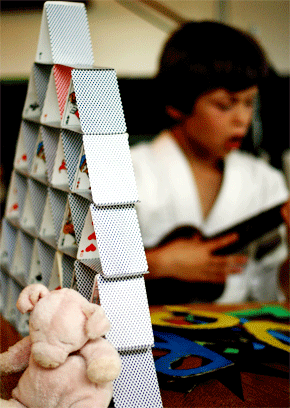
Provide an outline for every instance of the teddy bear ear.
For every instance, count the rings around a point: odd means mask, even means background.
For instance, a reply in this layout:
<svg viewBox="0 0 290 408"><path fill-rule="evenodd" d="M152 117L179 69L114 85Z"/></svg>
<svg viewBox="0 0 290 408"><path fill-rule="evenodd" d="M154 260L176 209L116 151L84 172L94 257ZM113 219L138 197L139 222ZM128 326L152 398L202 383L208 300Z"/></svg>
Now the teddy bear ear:
<svg viewBox="0 0 290 408"><path fill-rule="evenodd" d="M24 314L25 313L33 310L35 305L39 300L51 292L43 285L41 284L32 284L24 288L20 294L17 302L16 305L19 311Z"/></svg>
<svg viewBox="0 0 290 408"><path fill-rule="evenodd" d="M104 336L110 329L110 323L102 307L95 304L89 303L81 308L87 318L86 326L86 330L87 334L90 339L95 339L98 337Z"/></svg>

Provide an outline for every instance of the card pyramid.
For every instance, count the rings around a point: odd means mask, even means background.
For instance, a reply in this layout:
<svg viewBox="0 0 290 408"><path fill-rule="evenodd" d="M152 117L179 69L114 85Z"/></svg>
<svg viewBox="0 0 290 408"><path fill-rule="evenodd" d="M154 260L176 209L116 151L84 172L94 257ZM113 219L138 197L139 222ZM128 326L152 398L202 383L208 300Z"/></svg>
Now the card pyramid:
<svg viewBox="0 0 290 408"><path fill-rule="evenodd" d="M114 382L114 404L116 408L158 408L162 405L151 347L154 341L143 274L149 273L135 207L138 197L128 141L128 136L115 69L93 67L94 63L89 28L84 3L47 1L44 5L36 57L32 67L22 118L1 232L0 263L1 294L0 303L2 315L24 335L28 332L28 317L20 315L15 306L17 298L23 287L30 283L41 282L51 290L61 287L71 287L77 290L90 301L97 302L103 306L111 322L112 328L107 337L118 350L122 360L122 372Z"/></svg>

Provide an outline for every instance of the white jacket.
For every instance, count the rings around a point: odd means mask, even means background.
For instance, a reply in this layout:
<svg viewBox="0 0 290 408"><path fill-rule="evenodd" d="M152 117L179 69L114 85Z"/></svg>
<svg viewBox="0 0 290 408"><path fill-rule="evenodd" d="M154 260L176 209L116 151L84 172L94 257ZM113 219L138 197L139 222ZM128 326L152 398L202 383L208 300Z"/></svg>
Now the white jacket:
<svg viewBox="0 0 290 408"><path fill-rule="evenodd" d="M220 191L208 217L204 220L199 199L197 187L189 164L183 152L169 131L164 131L151 142L142 142L130 149L137 185L140 203L136 205L141 232L145 248L152 247L159 243L168 233L181 226L192 226L198 229L205 236L213 235L249 218L286 201L289 194L282 173L270 166L264 161L244 152L236 151L231 152L225 159L224 175ZM278 268L287 255L287 248L285 243L258 262L251 258L242 274L228 276L224 292L219 301L224 302L237 302L246 301L249 297L256 300L267 301L282 299L278 288L277 275Z"/></svg>

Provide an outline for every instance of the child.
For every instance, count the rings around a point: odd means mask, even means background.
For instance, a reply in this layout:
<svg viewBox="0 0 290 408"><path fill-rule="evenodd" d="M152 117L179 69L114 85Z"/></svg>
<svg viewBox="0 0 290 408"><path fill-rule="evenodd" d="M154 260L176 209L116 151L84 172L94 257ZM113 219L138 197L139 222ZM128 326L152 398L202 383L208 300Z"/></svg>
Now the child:
<svg viewBox="0 0 290 408"><path fill-rule="evenodd" d="M254 105L261 84L267 76L267 65L261 49L251 37L233 28L214 22L189 22L174 33L165 46L161 59L157 82L166 113L171 121L170 128L163 131L151 143L141 143L131 149L140 202L136 206L150 274L145 275L149 303L185 303L191 301L203 301L238 302L251 300L268 301L283 299L279 284L279 269L287 254L286 244L279 245L258 257L256 248L252 245L250 254L241 253L223 256L214 255L215 251L232 243L238 238L237 234L227 235L221 238L204 240L202 236L212 235L263 211L287 201L288 193L282 174L261 160L239 150L251 124ZM187 231L190 225L192 231L186 236L176 235L164 240L174 231Z"/></svg>

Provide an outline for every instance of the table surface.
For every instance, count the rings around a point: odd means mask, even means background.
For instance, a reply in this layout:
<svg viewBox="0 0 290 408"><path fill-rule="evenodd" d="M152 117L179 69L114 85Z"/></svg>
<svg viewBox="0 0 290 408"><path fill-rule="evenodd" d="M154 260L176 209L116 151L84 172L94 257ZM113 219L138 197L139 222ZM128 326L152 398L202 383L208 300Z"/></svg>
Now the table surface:
<svg viewBox="0 0 290 408"><path fill-rule="evenodd" d="M153 352L164 408L203 407L289 407L289 333L289 305L248 303L237 305L195 304L184 306L158 306L150 308L155 340Z"/></svg>
<svg viewBox="0 0 290 408"><path fill-rule="evenodd" d="M237 305L197 304L178 306L151 306L150 310L155 340L153 352L164 408L221 407L268 407L289 407L289 304L272 304L250 303ZM1 353L21 338L15 329L0 316L1 334ZM1 397L7 399L11 396L11 392L18 382L21 373L1 377Z"/></svg>

